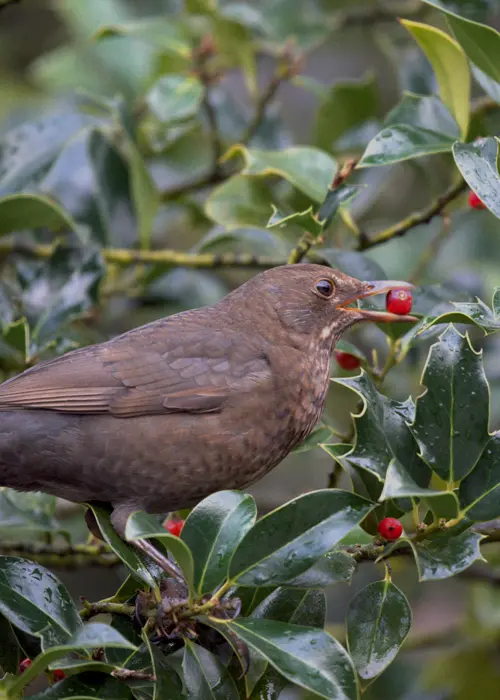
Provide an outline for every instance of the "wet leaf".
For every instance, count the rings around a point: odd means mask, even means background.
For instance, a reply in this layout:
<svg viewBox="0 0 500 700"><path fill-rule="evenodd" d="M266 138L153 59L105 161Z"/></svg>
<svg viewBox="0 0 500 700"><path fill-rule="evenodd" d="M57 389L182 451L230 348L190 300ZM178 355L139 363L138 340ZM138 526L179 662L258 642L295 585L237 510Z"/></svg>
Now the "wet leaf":
<svg viewBox="0 0 500 700"><path fill-rule="evenodd" d="M356 568L356 563L352 557L344 552L339 550L332 550L321 557L312 567L300 574L295 578L287 581L286 587L311 588L321 588L341 582L350 583Z"/></svg>
<svg viewBox="0 0 500 700"><path fill-rule="evenodd" d="M173 554L183 573L190 590L193 590L194 568L193 557L191 551L181 538L172 535L162 527L154 517L147 513L140 511L134 513L128 518L125 532L125 536L128 541L133 541L139 539L154 539L159 540L166 549Z"/></svg>
<svg viewBox="0 0 500 700"><path fill-rule="evenodd" d="M0 558L0 612L12 625L29 634L40 638L44 649L58 645L67 643L82 626L78 613L65 587L54 575L42 566L21 558L5 556Z"/></svg>
<svg viewBox="0 0 500 700"><path fill-rule="evenodd" d="M223 159L228 160L240 154L244 159L245 167L240 173L251 176L267 176L276 175L285 179L311 199L319 203L323 202L333 178L337 171L337 163L333 157L318 149L307 147L294 147L279 151L268 151L257 149L248 149L241 145L237 144L230 149Z"/></svg>
<svg viewBox="0 0 500 700"><path fill-rule="evenodd" d="M496 81L500 83L500 68L495 57L500 53L500 34L492 27L462 17L454 12L443 3L435 0L423 0L428 4L438 8L446 14L447 21L455 36L470 60L484 72Z"/></svg>
<svg viewBox="0 0 500 700"><path fill-rule="evenodd" d="M411 398L404 402L397 402L379 393L368 374L363 369L360 375L352 378L340 378L332 381L348 387L358 394L363 404L361 411L355 418L355 437L353 450L345 456L351 465L368 471L382 481L386 478L386 473L391 462L396 458L409 479L424 489L430 480L430 471L418 455L418 447L407 424L412 421L414 408Z"/></svg>
<svg viewBox="0 0 500 700"><path fill-rule="evenodd" d="M500 433L495 433L484 448L483 452L474 468L462 482L459 489L459 497L460 503L468 518L474 521L487 521L500 517Z"/></svg>
<svg viewBox="0 0 500 700"><path fill-rule="evenodd" d="M405 124L391 126L384 129L372 139L366 148L358 165L359 168L388 165L423 156L450 151L456 139L447 135Z"/></svg>
<svg viewBox="0 0 500 700"><path fill-rule="evenodd" d="M322 443L328 442L332 437L332 431L327 425L321 425L314 429L308 437L293 450L295 454L308 451L320 447Z"/></svg>
<svg viewBox="0 0 500 700"><path fill-rule="evenodd" d="M103 538L119 558L126 565L134 579L135 579L153 588L160 579L162 574L157 566L147 558L143 559L135 549L122 540L113 527L110 520L110 513L103 508L94 504L87 504L95 517Z"/></svg>
<svg viewBox="0 0 500 700"><path fill-rule="evenodd" d="M13 529L18 529L30 531L56 533L65 530L53 515L55 503L55 498L42 493L21 493L3 487L0 491L0 529L4 530Z"/></svg>
<svg viewBox="0 0 500 700"><path fill-rule="evenodd" d="M309 232L315 238L321 235L323 231L323 224L318 221L317 215L313 212L312 206L306 210L286 215L279 211L273 206L273 213L267 224L267 228L276 228L280 230L286 230L291 226L299 228Z"/></svg>
<svg viewBox="0 0 500 700"><path fill-rule="evenodd" d="M483 536L466 529L470 526L465 523L463 526L459 525L444 531L439 531L432 534L424 540L413 546L420 581L435 580L449 578L465 570L475 561L482 558L480 551L479 544Z"/></svg>
<svg viewBox="0 0 500 700"><path fill-rule="evenodd" d="M412 613L406 596L389 580L371 583L356 594L349 604L346 620L348 648L358 673L363 680L376 677L393 661L410 631L412 620Z"/></svg>
<svg viewBox="0 0 500 700"><path fill-rule="evenodd" d="M443 134L455 140L461 136L457 123L447 108L439 98L433 95L417 95L410 93L404 93L400 103L389 112L384 121L384 126L390 126L400 124L405 124Z"/></svg>
<svg viewBox="0 0 500 700"><path fill-rule="evenodd" d="M203 647L193 643L189 640L185 640L183 664L184 679L187 690L189 700L238 700L239 696L233 680L228 671L216 657Z"/></svg>
<svg viewBox="0 0 500 700"><path fill-rule="evenodd" d="M468 336L462 336L451 324L441 335L438 342L431 346L421 382L426 391L417 398L415 416L411 429L418 443L422 457L429 466L445 481L452 483L463 478L472 470L489 438L488 428L489 414L489 389L484 372L481 353L476 353L472 347ZM474 412L467 410L473 401Z"/></svg>
<svg viewBox="0 0 500 700"><path fill-rule="evenodd" d="M258 521L245 536L234 553L229 566L229 577L240 585L257 586L277 585L294 578L308 569L324 554L328 551L372 510L373 504L357 495L343 491L325 489L300 496L268 514Z"/></svg>
<svg viewBox="0 0 500 700"><path fill-rule="evenodd" d="M50 198L39 194L14 194L0 199L0 235L21 231L26 229L47 227L51 231L68 233L72 231L80 235L80 229L69 213Z"/></svg>
<svg viewBox="0 0 500 700"><path fill-rule="evenodd" d="M57 683L51 687L41 692L30 696L34 700L94 700L98 697L102 700L132 700L132 694L125 684L114 678L100 674L83 674L76 676L71 676Z"/></svg>
<svg viewBox="0 0 500 700"><path fill-rule="evenodd" d="M257 512L255 502L252 496L234 491L221 491L206 498L191 511L184 524L181 534L181 538L191 550L194 560L194 587L199 596L212 591L226 579L229 561L235 549L245 534L255 523Z"/></svg>
<svg viewBox="0 0 500 700"><path fill-rule="evenodd" d="M2 615L0 615L0 670L3 674L7 673L18 674L18 667L23 655L22 651L10 622Z"/></svg>
<svg viewBox="0 0 500 700"><path fill-rule="evenodd" d="M461 45L440 29L426 24L407 20L401 20L401 24L411 33L429 60L435 72L439 87L440 96L443 102L459 124L462 137L465 138L468 130L470 107L470 72L467 60Z"/></svg>
<svg viewBox="0 0 500 700"><path fill-rule="evenodd" d="M341 645L328 634L321 630L272 620L250 619L240 618L227 624L247 645L264 656L272 666L291 682L315 693L320 697L329 700L357 700L358 692L355 674L350 658Z"/></svg>
<svg viewBox="0 0 500 700"><path fill-rule="evenodd" d="M244 175L237 175L232 177L226 182L215 188L207 199L205 205L205 209L207 216L217 223L230 229L251 226L261 228L265 227L272 213L273 201L268 185L260 177L248 177Z"/></svg>
<svg viewBox="0 0 500 700"><path fill-rule="evenodd" d="M146 101L149 108L154 115L161 123L166 124L178 122L194 117L199 111L203 97L203 87L199 79L184 75L171 75L163 76L155 83L146 97Z"/></svg>
<svg viewBox="0 0 500 700"><path fill-rule="evenodd" d="M466 182L490 211L500 218L500 179L498 171L498 146L499 142L496 137L489 137L470 144L456 143L452 149L456 164Z"/></svg>

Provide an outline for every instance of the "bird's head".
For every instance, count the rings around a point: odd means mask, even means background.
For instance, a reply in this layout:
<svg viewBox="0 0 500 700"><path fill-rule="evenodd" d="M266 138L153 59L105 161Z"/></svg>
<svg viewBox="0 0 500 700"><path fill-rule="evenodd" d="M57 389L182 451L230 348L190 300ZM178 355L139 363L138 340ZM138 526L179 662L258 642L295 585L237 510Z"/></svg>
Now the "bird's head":
<svg viewBox="0 0 500 700"><path fill-rule="evenodd" d="M281 331L287 333L297 341L304 337L312 338L324 345L333 345L343 332L355 324L363 321L386 322L400 322L417 321L415 317L359 308L356 301L373 295L385 293L394 288L412 289L412 285L402 281L361 281L329 267L315 264L297 264L276 267L261 273L231 294L245 299L245 306L252 309L257 331L267 335ZM279 325L270 320L279 320Z"/></svg>

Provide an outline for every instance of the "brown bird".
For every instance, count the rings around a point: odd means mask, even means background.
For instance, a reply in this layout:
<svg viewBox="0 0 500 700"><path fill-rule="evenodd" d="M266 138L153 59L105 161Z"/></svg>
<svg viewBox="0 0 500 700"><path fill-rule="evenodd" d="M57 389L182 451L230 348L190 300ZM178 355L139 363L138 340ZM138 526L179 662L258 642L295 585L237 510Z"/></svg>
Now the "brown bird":
<svg viewBox="0 0 500 700"><path fill-rule="evenodd" d="M82 348L36 366L0 385L0 484L20 490L41 491L76 502L104 502L112 505L112 523L122 537L128 515L137 509L162 513L190 506L219 489L241 489L261 478L311 432L320 417L328 388L331 350L344 331L360 321L407 321L415 318L348 307L356 300L397 287L412 287L404 282L362 282L330 268L312 264L285 265L260 273L211 307L182 312L130 331L101 344Z"/></svg>

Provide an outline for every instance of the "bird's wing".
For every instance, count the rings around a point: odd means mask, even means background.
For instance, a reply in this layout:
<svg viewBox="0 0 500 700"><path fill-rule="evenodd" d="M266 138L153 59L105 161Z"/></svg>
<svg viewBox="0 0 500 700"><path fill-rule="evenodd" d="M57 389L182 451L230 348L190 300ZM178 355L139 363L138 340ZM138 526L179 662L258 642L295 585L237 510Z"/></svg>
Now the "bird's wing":
<svg viewBox="0 0 500 700"><path fill-rule="evenodd" d="M43 409L80 414L110 413L122 417L178 412L201 413L220 411L230 395L248 391L255 387L271 381L269 360L263 347L240 333L204 329L186 330L167 323L154 328L153 324L123 335L109 342L77 350L50 361L37 365L0 386L0 410L31 409Z"/></svg>

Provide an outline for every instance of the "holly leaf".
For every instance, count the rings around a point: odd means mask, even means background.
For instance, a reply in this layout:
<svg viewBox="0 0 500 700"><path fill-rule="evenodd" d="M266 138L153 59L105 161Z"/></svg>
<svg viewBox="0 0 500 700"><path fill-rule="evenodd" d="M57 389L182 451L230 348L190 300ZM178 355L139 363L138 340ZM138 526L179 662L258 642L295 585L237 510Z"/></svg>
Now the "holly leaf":
<svg viewBox="0 0 500 700"><path fill-rule="evenodd" d="M500 179L498 171L499 140L495 137L488 137L469 144L457 142L453 147L453 155L457 166L466 182L490 211L500 218Z"/></svg>
<svg viewBox="0 0 500 700"><path fill-rule="evenodd" d="M327 552L364 518L374 507L373 503L352 493L331 489L325 489L302 495L268 514L258 521L245 536L234 553L229 566L229 577L239 585L250 586L267 586L285 583L307 570L323 555Z"/></svg>
<svg viewBox="0 0 500 700"><path fill-rule="evenodd" d="M500 433L495 433L485 447L475 467L461 483L459 490L459 500L464 512L468 518L474 521L487 521L500 517Z"/></svg>
<svg viewBox="0 0 500 700"><path fill-rule="evenodd" d="M412 612L406 596L389 580L371 583L356 594L349 604L346 618L347 638L348 648L359 675L364 680L376 677L393 661L409 633L412 621Z"/></svg>
<svg viewBox="0 0 500 700"><path fill-rule="evenodd" d="M252 496L234 491L221 491L206 498L193 509L188 516L182 529L181 538L191 550L194 560L194 574L193 585L200 596L213 590L225 580L228 563L234 551L245 534L255 523L257 512L255 502Z"/></svg>
<svg viewBox="0 0 500 700"><path fill-rule="evenodd" d="M241 174L251 176L278 176L283 178L314 201L321 203L324 199L336 173L338 166L336 161L333 157L321 150L310 147L293 147L278 151L254 149L249 149L237 143L224 155L224 160L228 160L238 155L242 156L245 164Z"/></svg>
<svg viewBox="0 0 500 700"><path fill-rule="evenodd" d="M488 428L489 414L489 388L484 371L481 353L474 350L467 335L463 337L451 324L441 335L438 342L431 346L421 381L426 390L417 398L415 416L411 429L418 443L422 458L443 480L450 484L462 479L472 470L489 438ZM469 410L472 402L473 411Z"/></svg>

